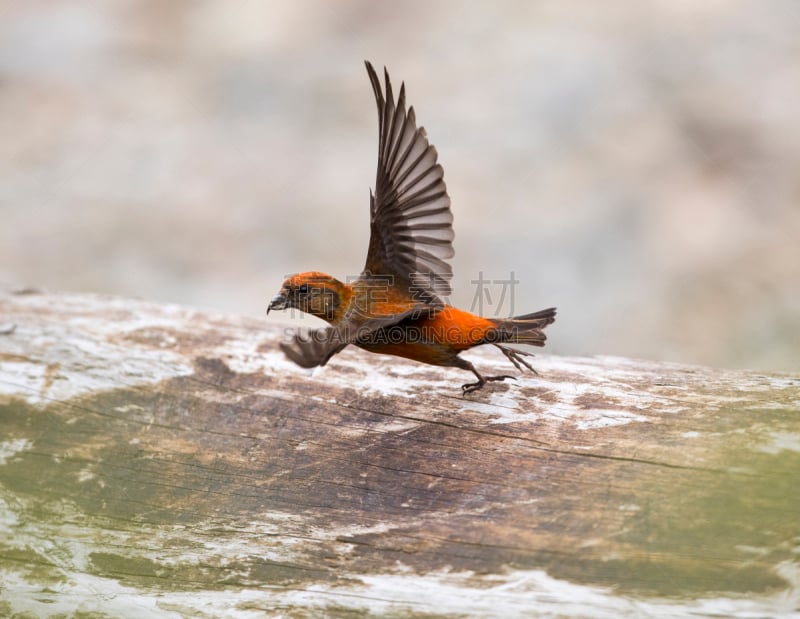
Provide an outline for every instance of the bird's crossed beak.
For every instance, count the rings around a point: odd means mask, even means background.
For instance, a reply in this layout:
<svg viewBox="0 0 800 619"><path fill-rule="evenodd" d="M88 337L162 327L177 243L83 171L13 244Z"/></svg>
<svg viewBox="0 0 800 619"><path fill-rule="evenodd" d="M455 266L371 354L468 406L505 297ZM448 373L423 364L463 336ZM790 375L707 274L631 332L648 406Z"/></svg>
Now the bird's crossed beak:
<svg viewBox="0 0 800 619"><path fill-rule="evenodd" d="M283 290L282 290L271 300L267 309L267 315L272 310L282 310L288 308L288 300L287 296Z"/></svg>

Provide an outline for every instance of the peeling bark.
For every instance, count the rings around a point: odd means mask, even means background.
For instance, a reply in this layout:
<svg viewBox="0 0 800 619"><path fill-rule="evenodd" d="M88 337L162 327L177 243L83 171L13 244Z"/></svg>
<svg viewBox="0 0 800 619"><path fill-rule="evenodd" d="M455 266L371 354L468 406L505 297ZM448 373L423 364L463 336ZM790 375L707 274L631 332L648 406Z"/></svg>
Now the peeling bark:
<svg viewBox="0 0 800 619"><path fill-rule="evenodd" d="M82 611L136 617L254 616L279 612L295 617L351 614L618 617L658 614L705 616L796 616L800 607L800 376L724 370L614 358L535 357L539 375L526 374L464 397L459 391L469 374L348 349L316 372L303 371L284 359L276 346L284 331L272 322L118 298L30 292L0 296L0 615L29 611L38 616ZM481 368L507 367L501 354L490 348L469 353Z"/></svg>

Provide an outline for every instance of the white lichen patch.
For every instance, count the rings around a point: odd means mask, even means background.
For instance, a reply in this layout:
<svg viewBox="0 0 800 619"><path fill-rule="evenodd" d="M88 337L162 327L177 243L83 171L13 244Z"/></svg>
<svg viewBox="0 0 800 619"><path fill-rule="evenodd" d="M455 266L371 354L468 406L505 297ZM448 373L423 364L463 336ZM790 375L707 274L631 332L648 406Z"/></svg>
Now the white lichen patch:
<svg viewBox="0 0 800 619"><path fill-rule="evenodd" d="M523 422L556 425L567 423L579 430L591 430L648 421L647 411L654 407L661 412L678 413L686 409L686 405L647 392L634 386L627 371L603 373L587 359L575 359L543 355L537 357L538 375L520 375L517 381L507 381L504 391L492 391L491 385L474 395L466 397L459 408L460 413L474 411L486 415L489 423L497 425ZM535 393L524 394L524 389L540 389L547 396L541 398Z"/></svg>
<svg viewBox="0 0 800 619"><path fill-rule="evenodd" d="M85 467L79 471L78 476L78 482L83 483L93 480L96 476L90 467Z"/></svg>
<svg viewBox="0 0 800 619"><path fill-rule="evenodd" d="M47 366L39 363L20 361L4 361L0 358L0 395L23 397L31 396L40 392L45 382L45 377L47 370Z"/></svg>
<svg viewBox="0 0 800 619"><path fill-rule="evenodd" d="M431 378L430 366L378 355L356 349L345 351L332 360L325 375L325 380L338 387L356 389L364 393L387 397L413 398L423 394L439 393L443 395L460 392L460 383L456 377L452 382L441 376L442 370L436 373L438 378ZM396 371L402 367L404 371ZM388 359L394 362L387 363Z"/></svg>
<svg viewBox="0 0 800 619"><path fill-rule="evenodd" d="M646 422L648 417L618 410L599 409L597 410L587 410L582 412L582 419L575 422L575 427L580 430L589 430L603 428L628 424L634 422Z"/></svg>
<svg viewBox="0 0 800 619"><path fill-rule="evenodd" d="M24 438L19 438L0 442L0 465L5 465L7 461L15 455L28 449L32 446L32 441Z"/></svg>
<svg viewBox="0 0 800 619"><path fill-rule="evenodd" d="M770 432L767 436L768 441L760 445L756 449L764 453L775 455L785 450L788 451L800 452L800 434L785 432Z"/></svg>
<svg viewBox="0 0 800 619"><path fill-rule="evenodd" d="M12 528L19 524L19 517L14 512L6 501L0 496L0 534L6 536L11 534Z"/></svg>
<svg viewBox="0 0 800 619"><path fill-rule="evenodd" d="M519 416L510 417L508 411L500 410L490 402L483 402L475 400L469 400L465 398L465 400L458 409L458 413L471 412L476 412L487 416L491 423L507 423L522 420Z"/></svg>
<svg viewBox="0 0 800 619"><path fill-rule="evenodd" d="M273 349L259 350L263 342L255 338L233 338L222 345L216 347L210 351L210 356L222 359L233 372L244 374L250 374L260 372L267 374L274 374L289 371L301 371L307 375L311 375L314 370L303 370L286 358L276 345Z"/></svg>
<svg viewBox="0 0 800 619"><path fill-rule="evenodd" d="M314 616L327 616L328 611L363 613L373 616L418 613L430 616L497 617L509 618L550 617L612 619L629 619L641 617L727 617L731 619L751 619L755 617L797 618L798 593L728 598L723 596L683 600L624 597L607 588L586 586L554 578L541 570L512 571L502 574L477 576L471 572L440 571L419 575L399 564L395 573L363 576L360 583L336 584L275 585L268 588L237 588L234 595L226 590L157 591L120 584L117 580L64 570L64 581L49 586L45 592L14 571L4 573L5 597L13 613L28 613L34 616L69 615L77 612L152 619L180 619L197 616L254 619L264 617L264 609L290 608Z"/></svg>
<svg viewBox="0 0 800 619"><path fill-rule="evenodd" d="M27 295L14 298L14 306L21 313L14 317L18 325L14 332L3 336L3 353L0 357L0 393L20 398L31 404L41 404L109 390L156 383L162 380L192 373L192 364L178 353L129 341L119 336L145 327L179 329L186 319L186 310L179 312L174 308L158 306L158 312L136 311L137 301L85 295L61 295L57 310L49 305L51 299L45 295Z"/></svg>

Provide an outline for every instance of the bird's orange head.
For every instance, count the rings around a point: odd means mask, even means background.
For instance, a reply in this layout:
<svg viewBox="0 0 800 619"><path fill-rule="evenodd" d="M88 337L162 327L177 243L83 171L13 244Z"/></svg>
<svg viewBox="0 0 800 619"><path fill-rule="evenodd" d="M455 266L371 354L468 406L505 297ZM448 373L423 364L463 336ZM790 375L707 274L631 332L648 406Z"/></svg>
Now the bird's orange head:
<svg viewBox="0 0 800 619"><path fill-rule="evenodd" d="M290 277L284 281L278 294L273 298L268 307L267 311L294 308L323 319L330 323L335 322L343 315L349 301L351 292L351 287L322 272L311 271L297 274Z"/></svg>

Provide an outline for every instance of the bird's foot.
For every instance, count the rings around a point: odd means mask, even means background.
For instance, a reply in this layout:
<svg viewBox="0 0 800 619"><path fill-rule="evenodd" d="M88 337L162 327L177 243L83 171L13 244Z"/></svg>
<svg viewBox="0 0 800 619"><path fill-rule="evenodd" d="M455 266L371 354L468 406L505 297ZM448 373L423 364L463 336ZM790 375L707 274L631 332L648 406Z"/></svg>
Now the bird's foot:
<svg viewBox="0 0 800 619"><path fill-rule="evenodd" d="M516 380L516 377L508 375L501 375L497 376L481 376L477 382L473 383L469 383L462 385L462 393L464 394L471 393L480 389L488 382L493 381L502 381L506 379L511 379Z"/></svg>
<svg viewBox="0 0 800 619"><path fill-rule="evenodd" d="M495 344L509 360L518 370L523 371L523 366L531 371L538 376L538 372L523 358L528 356L532 357L535 356L531 353L498 344Z"/></svg>

